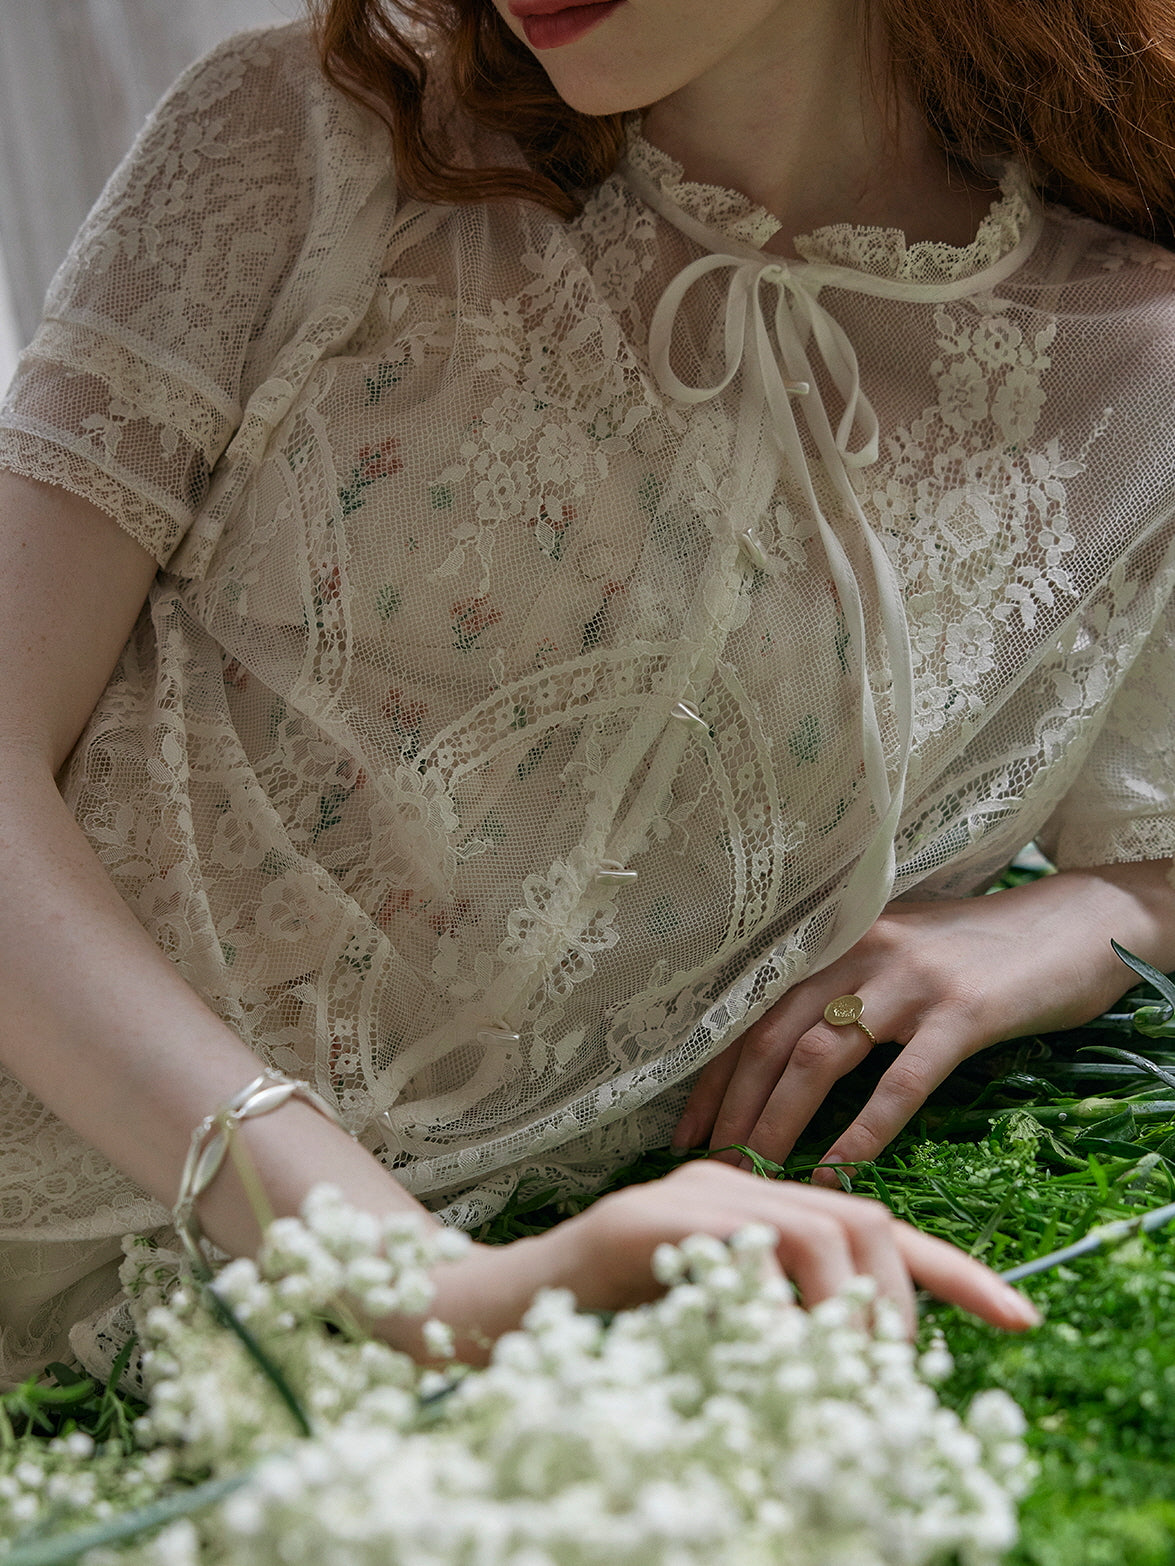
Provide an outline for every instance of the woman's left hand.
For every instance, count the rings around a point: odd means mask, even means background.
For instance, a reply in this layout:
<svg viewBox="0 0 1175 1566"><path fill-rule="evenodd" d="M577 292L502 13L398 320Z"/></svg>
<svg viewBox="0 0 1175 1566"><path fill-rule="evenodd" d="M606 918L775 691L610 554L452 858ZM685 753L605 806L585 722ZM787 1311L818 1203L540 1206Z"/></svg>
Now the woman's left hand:
<svg viewBox="0 0 1175 1566"><path fill-rule="evenodd" d="M841 995L860 996L862 1021L879 1042L902 1046L862 1111L823 1157L824 1163L848 1165L875 1158L956 1066L984 1047L1012 1037L1081 1025L1101 1013L1137 981L1111 950L1110 937L1162 969L1175 968L1175 892L1167 878L1170 862L1148 862L1063 872L990 896L932 902L893 902L856 946L828 967L797 985L700 1073L674 1137L675 1146L727 1148L740 1143L777 1162L783 1160L835 1082L860 1064L873 1047L863 1027L825 1022L824 1006ZM813 1176L820 1183L837 1184L832 1170ZM742 1155L728 1151L717 1156L737 1164Z"/></svg>

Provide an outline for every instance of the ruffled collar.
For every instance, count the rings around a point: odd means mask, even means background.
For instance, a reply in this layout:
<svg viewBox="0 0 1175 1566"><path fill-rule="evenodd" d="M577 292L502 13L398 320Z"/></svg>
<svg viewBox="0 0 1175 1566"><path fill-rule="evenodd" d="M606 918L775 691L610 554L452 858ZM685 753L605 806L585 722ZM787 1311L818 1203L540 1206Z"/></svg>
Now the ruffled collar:
<svg viewBox="0 0 1175 1566"><path fill-rule="evenodd" d="M1036 202L1024 169L1011 163L1003 170L999 194L978 227L975 237L966 247L928 240L909 244L901 229L845 224L828 225L795 239L795 251L805 261L846 268L876 277L918 284L941 285L978 274L996 264L1019 244L1031 220ZM762 250L782 226L779 219L738 191L686 179L681 164L645 139L635 121L631 126L622 171L631 168L656 184L673 204L708 229L744 245Z"/></svg>

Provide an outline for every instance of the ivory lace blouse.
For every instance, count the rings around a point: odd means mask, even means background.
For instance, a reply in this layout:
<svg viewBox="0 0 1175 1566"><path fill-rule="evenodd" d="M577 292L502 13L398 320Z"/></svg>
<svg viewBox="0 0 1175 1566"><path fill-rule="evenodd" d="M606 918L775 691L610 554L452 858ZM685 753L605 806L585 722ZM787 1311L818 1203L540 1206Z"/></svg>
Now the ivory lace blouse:
<svg viewBox="0 0 1175 1566"><path fill-rule="evenodd" d="M800 242L801 262L763 251L779 225L737 194L694 185L641 138L573 223L521 204L450 207L397 199L384 127L327 86L300 25L236 38L187 74L152 120L70 252L0 421L0 461L92 500L157 555L162 570L132 640L61 780L67 800L123 896L192 983L267 1063L312 1080L414 1194L466 1226L493 1214L523 1174L572 1186L669 1137L695 1071L802 976L847 949L893 895L953 896L979 889L1035 834L1065 867L1175 853L1172 722L1175 256L1036 202L1014 170L971 246L910 245L892 231L827 228ZM62 1351L65 1329L111 1303L121 1234L166 1225L167 1214L6 1077L0 1090L0 1362L10 1378ZM470 155L501 162L518 154L473 135Z"/></svg>

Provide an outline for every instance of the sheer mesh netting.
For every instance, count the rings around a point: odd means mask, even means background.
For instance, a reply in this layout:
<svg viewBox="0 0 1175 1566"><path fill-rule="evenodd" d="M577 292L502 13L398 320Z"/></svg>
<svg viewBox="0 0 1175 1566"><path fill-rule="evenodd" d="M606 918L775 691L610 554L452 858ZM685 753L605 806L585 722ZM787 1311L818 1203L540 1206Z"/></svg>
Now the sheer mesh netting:
<svg viewBox="0 0 1175 1566"><path fill-rule="evenodd" d="M463 1225L485 1219L526 1172L572 1186L669 1137L696 1069L802 975L851 945L893 893L956 894L978 889L1035 833L1065 865L1166 856L1175 850L1170 696L1175 658L1163 615L1171 585L1173 258L1063 213L1042 213L1015 171L972 247L910 246L885 231L822 230L792 264L758 250L778 225L739 197L693 185L634 134L627 161L570 225L528 206L396 207L383 128L326 86L297 27L235 40L188 76L145 134L63 268L4 415L3 462L106 508L166 565L118 669L62 779L66 797L125 899L194 985L266 1062L312 1080L412 1192ZM9 1080L0 1109L0 1296L23 1280L6 1320L7 1372L29 1365L70 1322L115 1294L110 1261L120 1232L167 1217Z"/></svg>

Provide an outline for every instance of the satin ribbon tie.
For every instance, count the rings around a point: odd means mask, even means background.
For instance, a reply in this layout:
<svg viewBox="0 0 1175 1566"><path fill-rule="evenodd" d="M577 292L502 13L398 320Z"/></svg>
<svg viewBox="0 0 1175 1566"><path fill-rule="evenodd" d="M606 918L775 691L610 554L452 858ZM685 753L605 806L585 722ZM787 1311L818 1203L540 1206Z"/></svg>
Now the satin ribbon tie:
<svg viewBox="0 0 1175 1566"><path fill-rule="evenodd" d="M786 468L805 489L859 666L861 735L865 773L876 816L876 829L846 883L841 911L868 907L875 918L891 892L896 864L895 842L913 741L913 677L908 628L899 584L856 494L852 475L880 459L880 431L877 413L862 389L857 355L841 324L819 303L820 282L805 265L796 268L760 252L732 253L726 248L701 255L673 278L660 298L650 326L650 364L665 394L693 406L720 397L744 371L742 427L764 426L777 445ZM714 273L729 273L724 322L725 365L721 378L711 385L688 385L671 367L672 348L682 306L691 287ZM854 568L839 534L849 516L855 518L873 580L893 677L892 697L900 748L891 778L870 678L864 604ZM841 493L847 517L834 525L822 510L792 400L805 396L804 419L823 466ZM844 404L835 429L815 382L814 359ZM688 218L671 215L670 220L701 243L706 238ZM764 310L766 289L776 289L774 310Z"/></svg>
<svg viewBox="0 0 1175 1566"><path fill-rule="evenodd" d="M857 356L844 330L792 268L778 260L707 253L683 269L666 288L653 314L650 331L651 364L665 392L684 404L697 405L722 395L746 365L751 383L768 406L777 432L794 421L790 398L810 395L814 371L805 346L810 341L843 403L843 412L834 434L835 446L846 468L861 469L878 460L879 426L876 413L862 389ZM713 385L689 385L672 368L672 348L681 307L691 287L716 271L729 271L724 324L724 375ZM776 288L774 311L764 311L764 288Z"/></svg>

